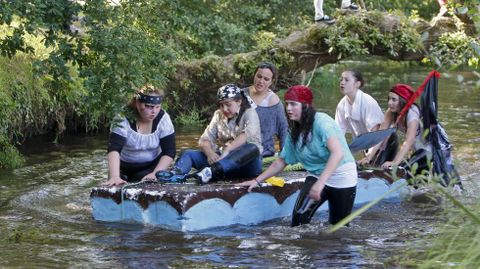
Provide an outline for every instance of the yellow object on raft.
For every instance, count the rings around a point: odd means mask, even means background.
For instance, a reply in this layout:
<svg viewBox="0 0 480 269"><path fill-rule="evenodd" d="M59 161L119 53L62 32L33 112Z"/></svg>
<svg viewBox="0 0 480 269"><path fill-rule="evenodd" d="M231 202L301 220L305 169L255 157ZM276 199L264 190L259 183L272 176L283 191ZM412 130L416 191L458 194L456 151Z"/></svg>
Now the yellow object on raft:
<svg viewBox="0 0 480 269"><path fill-rule="evenodd" d="M284 179L283 178L272 176L274 177L271 177L265 180L265 182L271 184L273 186L283 187L285 183Z"/></svg>

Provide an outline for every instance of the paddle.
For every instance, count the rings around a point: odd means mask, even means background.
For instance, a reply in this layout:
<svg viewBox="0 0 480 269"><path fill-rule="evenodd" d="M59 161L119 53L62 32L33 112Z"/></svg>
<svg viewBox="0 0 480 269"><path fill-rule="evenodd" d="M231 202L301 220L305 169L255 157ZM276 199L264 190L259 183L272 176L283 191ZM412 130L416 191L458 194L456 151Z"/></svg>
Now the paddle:
<svg viewBox="0 0 480 269"><path fill-rule="evenodd" d="M349 148L353 153L362 150L368 149L381 142L386 138L396 131L396 128L387 128L389 129L380 130L372 132L365 133L358 136L354 138L349 146Z"/></svg>

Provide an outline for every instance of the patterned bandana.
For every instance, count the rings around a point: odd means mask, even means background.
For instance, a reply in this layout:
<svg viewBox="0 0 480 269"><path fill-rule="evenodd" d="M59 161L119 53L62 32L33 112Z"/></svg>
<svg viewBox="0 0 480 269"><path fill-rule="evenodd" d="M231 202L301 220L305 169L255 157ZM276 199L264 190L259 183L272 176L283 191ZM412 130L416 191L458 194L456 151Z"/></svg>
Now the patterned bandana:
<svg viewBox="0 0 480 269"><path fill-rule="evenodd" d="M407 101L410 99L414 92L410 85L403 84L397 84L393 86L390 91L398 95Z"/></svg>
<svg viewBox="0 0 480 269"><path fill-rule="evenodd" d="M218 89L217 96L218 101L221 101L227 99L234 98L240 96L241 92L241 89L237 86L234 84L228 84Z"/></svg>
<svg viewBox="0 0 480 269"><path fill-rule="evenodd" d="M287 91L284 96L285 101L294 101L310 105L311 107L313 100L313 95L312 91L309 87L302 85L296 85L291 87L287 90Z"/></svg>
<svg viewBox="0 0 480 269"><path fill-rule="evenodd" d="M157 96L147 95L140 93L138 93L137 96L137 100L142 103L148 104L157 105L161 104L163 97L161 96Z"/></svg>

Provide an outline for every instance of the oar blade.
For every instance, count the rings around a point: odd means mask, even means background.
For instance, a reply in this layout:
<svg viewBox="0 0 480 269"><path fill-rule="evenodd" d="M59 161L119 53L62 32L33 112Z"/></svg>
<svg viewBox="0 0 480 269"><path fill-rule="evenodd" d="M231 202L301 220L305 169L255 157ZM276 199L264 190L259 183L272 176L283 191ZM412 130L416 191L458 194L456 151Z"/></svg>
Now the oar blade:
<svg viewBox="0 0 480 269"><path fill-rule="evenodd" d="M362 150L364 150L370 148L379 143L396 131L396 129L394 128L390 128L388 129L382 130L366 133L359 136L355 137L349 147L352 152L356 152Z"/></svg>

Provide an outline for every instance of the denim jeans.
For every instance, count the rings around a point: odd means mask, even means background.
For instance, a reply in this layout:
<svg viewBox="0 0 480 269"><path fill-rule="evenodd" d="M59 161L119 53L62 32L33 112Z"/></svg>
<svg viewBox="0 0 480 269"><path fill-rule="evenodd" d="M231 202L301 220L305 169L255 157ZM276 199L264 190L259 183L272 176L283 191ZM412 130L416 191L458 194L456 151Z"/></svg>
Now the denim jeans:
<svg viewBox="0 0 480 269"><path fill-rule="evenodd" d="M217 162L216 165L222 169L226 178L251 178L260 174L262 170L262 161L259 154L255 154L249 159L240 161L235 159L235 155L239 152L247 150L251 152L252 144L244 144L231 152L225 157ZM186 174L193 168L200 170L208 166L209 166L207 157L201 150L186 150L179 158L175 164L175 168L181 171L181 173Z"/></svg>

